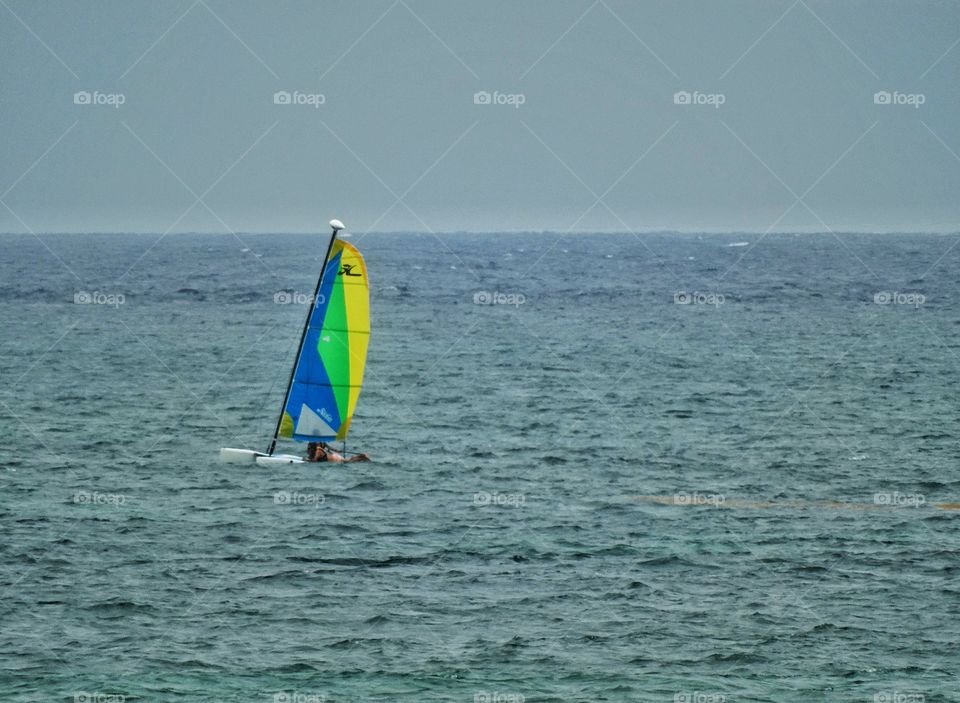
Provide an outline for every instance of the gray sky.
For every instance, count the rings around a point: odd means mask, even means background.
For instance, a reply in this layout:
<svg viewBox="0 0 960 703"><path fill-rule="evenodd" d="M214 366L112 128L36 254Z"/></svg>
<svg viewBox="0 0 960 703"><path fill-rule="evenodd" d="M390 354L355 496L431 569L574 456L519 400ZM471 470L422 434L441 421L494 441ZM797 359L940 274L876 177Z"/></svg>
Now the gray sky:
<svg viewBox="0 0 960 703"><path fill-rule="evenodd" d="M955 2L774 0L701 2L380 0L359 2L228 2L221 0L77 2L0 0L0 232L145 231L314 231L335 215L353 230L511 231L785 230L956 231L960 228L960 4ZM286 91L304 104L274 104L275 91ZM505 104L475 104L479 91L495 94ZM78 90L105 104L74 104ZM876 91L888 91L891 104L875 103ZM688 91L691 104L676 104L677 91Z"/></svg>

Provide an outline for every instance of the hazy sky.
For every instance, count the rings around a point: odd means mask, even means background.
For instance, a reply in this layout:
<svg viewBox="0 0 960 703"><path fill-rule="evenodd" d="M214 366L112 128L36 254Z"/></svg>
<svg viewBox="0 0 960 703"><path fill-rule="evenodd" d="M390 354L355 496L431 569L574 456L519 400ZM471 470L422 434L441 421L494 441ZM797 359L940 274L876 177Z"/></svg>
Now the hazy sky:
<svg viewBox="0 0 960 703"><path fill-rule="evenodd" d="M313 231L338 216L354 231L631 230L959 230L960 217L960 2L779 0L735 1L512 0L508 1L395 0L300 2L201 0L78 2L0 0L0 232L145 231Z"/></svg>

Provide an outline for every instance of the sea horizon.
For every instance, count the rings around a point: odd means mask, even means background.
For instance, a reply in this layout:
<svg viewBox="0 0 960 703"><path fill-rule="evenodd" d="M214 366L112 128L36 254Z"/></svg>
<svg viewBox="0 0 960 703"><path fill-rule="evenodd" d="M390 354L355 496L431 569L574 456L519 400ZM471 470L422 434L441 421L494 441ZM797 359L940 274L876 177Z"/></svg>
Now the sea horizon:
<svg viewBox="0 0 960 703"><path fill-rule="evenodd" d="M668 235L746 236L763 237L790 235L826 235L830 236L887 235L930 235L945 236L960 235L960 229L906 230L902 229L880 230L858 229L829 230L825 229L790 229L765 231L757 230L744 230L646 229L633 231L625 230L576 230L570 231L546 229L538 230L427 230L408 229L402 230L352 230L348 227L340 237L375 235L401 236L406 235L429 235L444 236L467 235L473 236L494 235L619 236ZM44 231L30 232L26 231L0 232L0 236L46 236L105 235L164 236L253 236L329 234L329 227L318 224L317 230L235 231L186 231L168 232L143 230L131 231L114 230L94 231Z"/></svg>

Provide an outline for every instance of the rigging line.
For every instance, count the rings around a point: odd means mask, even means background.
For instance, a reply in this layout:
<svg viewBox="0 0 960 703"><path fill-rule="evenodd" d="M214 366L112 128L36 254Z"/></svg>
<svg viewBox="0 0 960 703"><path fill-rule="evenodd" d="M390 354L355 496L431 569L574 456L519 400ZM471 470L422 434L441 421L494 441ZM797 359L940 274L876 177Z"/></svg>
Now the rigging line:
<svg viewBox="0 0 960 703"><path fill-rule="evenodd" d="M296 346L295 342L290 344L283 359L283 363L278 367L270 386L261 404L260 410L265 410L268 402L272 404L273 393L278 381L282 376L283 370L289 367L288 361ZM267 421L268 415L265 413L261 413L261 418L257 436L265 436L266 430L263 426Z"/></svg>

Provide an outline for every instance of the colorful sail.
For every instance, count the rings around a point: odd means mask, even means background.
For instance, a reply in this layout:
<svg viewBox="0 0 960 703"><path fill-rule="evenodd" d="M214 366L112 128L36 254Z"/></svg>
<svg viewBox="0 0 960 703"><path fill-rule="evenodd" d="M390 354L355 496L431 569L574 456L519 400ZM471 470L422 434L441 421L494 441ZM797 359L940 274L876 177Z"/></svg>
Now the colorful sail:
<svg viewBox="0 0 960 703"><path fill-rule="evenodd" d="M323 274L320 290L313 307L280 426L280 436L301 441L328 441L345 439L356 407L361 388L370 333L369 304L369 286L365 264L358 250L346 242L335 240Z"/></svg>

